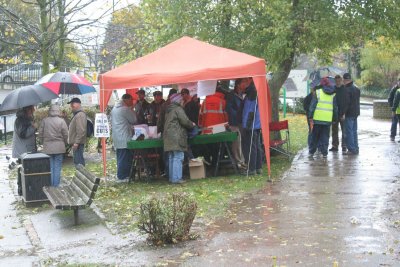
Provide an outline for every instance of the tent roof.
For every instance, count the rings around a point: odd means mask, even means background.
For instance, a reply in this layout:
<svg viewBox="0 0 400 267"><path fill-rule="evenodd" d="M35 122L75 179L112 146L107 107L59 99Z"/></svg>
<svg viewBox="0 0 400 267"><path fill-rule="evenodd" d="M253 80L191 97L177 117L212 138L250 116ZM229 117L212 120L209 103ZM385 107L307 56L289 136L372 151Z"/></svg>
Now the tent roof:
<svg viewBox="0 0 400 267"><path fill-rule="evenodd" d="M172 84L205 80L227 79L231 78L255 76L265 76L265 60L232 50L208 44L189 37L183 37L159 49L154 52L119 67L101 75L101 81L103 90L109 90L158 85Z"/></svg>

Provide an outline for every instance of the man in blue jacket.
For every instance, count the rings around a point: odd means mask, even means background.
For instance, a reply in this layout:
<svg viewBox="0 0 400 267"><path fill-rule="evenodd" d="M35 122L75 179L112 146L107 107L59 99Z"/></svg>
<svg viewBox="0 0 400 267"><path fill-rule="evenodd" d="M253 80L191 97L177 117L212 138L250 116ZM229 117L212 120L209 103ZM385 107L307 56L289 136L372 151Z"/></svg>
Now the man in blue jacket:
<svg viewBox="0 0 400 267"><path fill-rule="evenodd" d="M335 90L329 79L325 77L320 82L320 86L316 87L315 93L311 102L308 118L309 118L312 131L311 142L309 146L309 157L312 158L318 147L320 149L324 159L327 158L329 142L330 127L333 121L337 119L338 109L336 101Z"/></svg>

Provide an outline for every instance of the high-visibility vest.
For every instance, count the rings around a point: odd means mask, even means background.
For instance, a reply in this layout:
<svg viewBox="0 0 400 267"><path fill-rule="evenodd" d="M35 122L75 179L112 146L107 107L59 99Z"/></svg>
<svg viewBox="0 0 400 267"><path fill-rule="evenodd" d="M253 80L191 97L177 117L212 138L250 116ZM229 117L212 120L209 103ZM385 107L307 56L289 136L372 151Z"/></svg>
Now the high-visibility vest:
<svg viewBox="0 0 400 267"><path fill-rule="evenodd" d="M400 102L396 110L396 114L399 114L400 116ZM397 96L397 94L400 94L400 88L398 89L397 90L395 95Z"/></svg>
<svg viewBox="0 0 400 267"><path fill-rule="evenodd" d="M214 125L222 123L226 123L228 120L227 114L225 110L226 106L226 102L223 98L224 94L218 92L215 94L207 97L203 103L200 110L199 119L199 125L204 128Z"/></svg>
<svg viewBox="0 0 400 267"><path fill-rule="evenodd" d="M321 89L320 89L316 91L316 93L318 101L314 114L313 119L317 121L332 122L333 118L333 101L335 94L331 94L331 95L327 94Z"/></svg>

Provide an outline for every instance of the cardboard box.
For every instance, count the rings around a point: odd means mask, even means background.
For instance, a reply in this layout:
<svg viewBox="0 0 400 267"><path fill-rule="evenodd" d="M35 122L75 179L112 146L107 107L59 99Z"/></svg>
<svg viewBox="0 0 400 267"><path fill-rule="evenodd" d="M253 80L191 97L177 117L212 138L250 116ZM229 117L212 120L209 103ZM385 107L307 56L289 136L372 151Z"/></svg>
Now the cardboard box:
<svg viewBox="0 0 400 267"><path fill-rule="evenodd" d="M201 179L206 177L205 168L203 161L200 159L196 160L190 160L189 163L190 179Z"/></svg>

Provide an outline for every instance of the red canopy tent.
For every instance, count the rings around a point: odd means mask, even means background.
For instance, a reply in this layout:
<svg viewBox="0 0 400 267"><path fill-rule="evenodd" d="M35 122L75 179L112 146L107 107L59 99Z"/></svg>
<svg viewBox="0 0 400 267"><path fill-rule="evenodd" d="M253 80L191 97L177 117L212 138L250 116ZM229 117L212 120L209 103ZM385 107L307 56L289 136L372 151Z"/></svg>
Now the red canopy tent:
<svg viewBox="0 0 400 267"><path fill-rule="evenodd" d="M150 86L196 82L202 80L219 80L246 77L252 77L258 93L258 103L260 111L260 116L269 174L270 174L269 131L269 123L271 116L270 94L266 78L265 60L232 50L208 44L189 37L183 37L161 48L154 52L105 73L100 76L100 109L103 113L108 102L113 90L127 88L137 88ZM103 156L104 176L106 171L105 139L103 139Z"/></svg>

